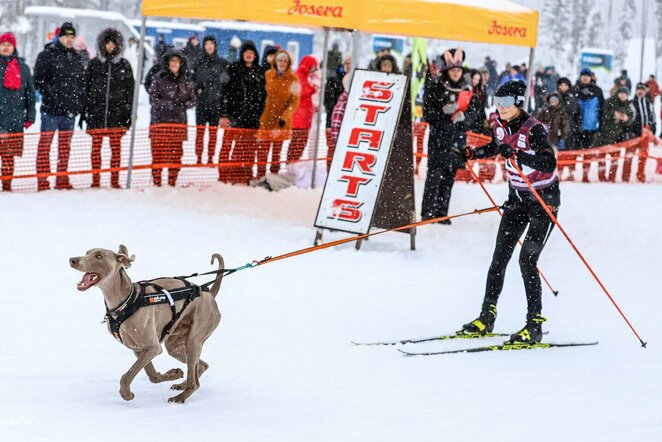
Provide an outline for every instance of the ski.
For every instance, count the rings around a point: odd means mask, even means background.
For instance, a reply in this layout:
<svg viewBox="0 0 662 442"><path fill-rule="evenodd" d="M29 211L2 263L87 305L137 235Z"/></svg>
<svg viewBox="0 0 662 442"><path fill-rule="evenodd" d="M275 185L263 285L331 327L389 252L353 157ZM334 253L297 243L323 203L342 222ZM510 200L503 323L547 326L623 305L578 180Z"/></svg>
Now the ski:
<svg viewBox="0 0 662 442"><path fill-rule="evenodd" d="M468 348L456 350L439 351L431 352L409 352L399 349L397 350L407 356L427 356L458 353L470 353L494 351L527 350L563 347L590 346L599 344L596 340L595 342L560 343L547 343L525 344L505 344Z"/></svg>
<svg viewBox="0 0 662 442"><path fill-rule="evenodd" d="M441 335L416 339L407 339L395 341L360 342L351 341L352 345L363 346L388 346L410 344L416 344L420 343L440 340L469 339L478 339L496 337L505 337L510 336L510 334L502 333L490 333L483 335L464 335L455 333L457 334Z"/></svg>

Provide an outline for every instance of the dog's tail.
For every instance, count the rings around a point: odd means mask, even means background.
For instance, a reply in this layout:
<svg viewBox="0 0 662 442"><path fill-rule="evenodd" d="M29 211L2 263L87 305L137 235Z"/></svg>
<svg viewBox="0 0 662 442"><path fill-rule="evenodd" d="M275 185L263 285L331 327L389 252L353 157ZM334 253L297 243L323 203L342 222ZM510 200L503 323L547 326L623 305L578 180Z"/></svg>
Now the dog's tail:
<svg viewBox="0 0 662 442"><path fill-rule="evenodd" d="M224 274L224 272L219 272L216 277L213 284L209 291L215 298L219 291ZM224 261L223 257L219 254L216 253L212 255L211 264L213 265L215 261L218 262L219 266L218 270L222 270L225 268Z"/></svg>

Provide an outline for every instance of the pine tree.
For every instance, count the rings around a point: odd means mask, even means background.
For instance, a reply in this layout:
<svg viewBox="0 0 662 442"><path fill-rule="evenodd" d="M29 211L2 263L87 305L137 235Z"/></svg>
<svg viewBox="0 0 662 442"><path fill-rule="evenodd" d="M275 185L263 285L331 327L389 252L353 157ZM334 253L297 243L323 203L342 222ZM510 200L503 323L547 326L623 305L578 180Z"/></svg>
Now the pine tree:
<svg viewBox="0 0 662 442"><path fill-rule="evenodd" d="M604 28L605 24L603 23L601 11L600 10L596 10L592 17L591 24L588 30L587 35L587 39L586 44L592 47L598 47L603 40L604 32Z"/></svg>
<svg viewBox="0 0 662 442"><path fill-rule="evenodd" d="M620 36L620 41L618 45L616 45L615 58L616 64L622 67L627 56L627 49L629 42L633 35L633 22L636 12L636 5L635 0L626 0L624 6L622 14L620 18L620 24L618 28Z"/></svg>

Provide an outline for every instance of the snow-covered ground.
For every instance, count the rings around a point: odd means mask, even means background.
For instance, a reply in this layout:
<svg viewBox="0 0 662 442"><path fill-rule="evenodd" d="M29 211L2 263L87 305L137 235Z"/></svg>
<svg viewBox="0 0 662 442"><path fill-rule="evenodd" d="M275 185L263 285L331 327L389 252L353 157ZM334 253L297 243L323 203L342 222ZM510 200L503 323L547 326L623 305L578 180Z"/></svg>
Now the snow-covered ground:
<svg viewBox="0 0 662 442"><path fill-rule="evenodd" d="M560 219L649 346L644 350L559 233L555 230L539 264L560 294L556 299L545 289L543 302L549 342L600 340L595 347L405 358L392 347L353 347L349 340L395 339L453 332L478 313L498 222L496 213L457 219L452 226L433 225L419 228L417 252L408 251L408 237L394 232L369 240L358 253L352 243L240 272L225 279L218 299L224 318L202 353L211 368L202 376L200 389L182 406L167 403L169 383L151 384L142 372L133 383L134 400L126 403L118 394L120 377L134 361L132 353L111 338L101 320L105 310L99 290L76 291L81 274L68 267L68 259L96 246L115 249L123 242L138 258L128 273L136 280L208 270L210 254L221 251L230 267L312 245L313 222L321 192L293 188L277 193L220 184L210 188L83 191L1 194L0 227L4 233L0 265L4 275L0 327L0 376L4 395L0 405L0 441L179 441L183 440L264 441L609 441L662 440L660 289L662 185L564 184ZM526 304L516 258L509 269L499 308L497 331L512 332L523 324ZM457 184L451 210L456 213L490 205L477 185ZM461 348L476 342L440 342L415 346L416 350ZM159 371L182 366L165 354L154 360ZM499 202L505 197L506 185L487 186Z"/></svg>

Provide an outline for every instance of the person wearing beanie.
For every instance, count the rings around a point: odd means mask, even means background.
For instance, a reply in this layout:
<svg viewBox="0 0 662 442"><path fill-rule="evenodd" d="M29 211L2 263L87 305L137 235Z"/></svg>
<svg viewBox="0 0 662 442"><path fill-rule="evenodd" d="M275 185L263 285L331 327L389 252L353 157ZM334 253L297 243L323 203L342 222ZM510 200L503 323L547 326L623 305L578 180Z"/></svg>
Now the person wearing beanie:
<svg viewBox="0 0 662 442"><path fill-rule="evenodd" d="M616 90L616 94L605 101L605 110L603 114L603 119L601 124L600 131L595 138L593 147L599 147L618 143L627 139L629 129L634 121L634 110L632 104L629 99L629 88L622 86ZM606 166L606 162L599 162L599 172L598 177L600 181L615 181L616 167L613 168L613 173L609 169L609 177L607 174L608 170ZM611 156L611 165L616 165L619 152L617 156Z"/></svg>
<svg viewBox="0 0 662 442"><path fill-rule="evenodd" d="M50 156L51 144L55 132L58 132L58 151L57 172L65 174L68 170L71 137L75 124L76 116L82 112L84 104L85 84L84 62L81 55L74 49L76 31L72 23L66 22L60 27L59 36L57 42L48 44L42 52L38 55L35 66L34 79L36 87L42 94L41 117L41 134L38 147L37 161L38 185L38 191L50 189L50 184L47 178L51 173L50 164ZM58 175L55 180L55 189L72 189L68 175Z"/></svg>
<svg viewBox="0 0 662 442"><path fill-rule="evenodd" d="M644 83L637 83L635 91L635 95L632 102L635 111L634 120L631 129L632 134L635 138L641 136L643 132L643 128L647 128L656 134L656 120L653 101L650 95L648 86Z"/></svg>
<svg viewBox="0 0 662 442"><path fill-rule="evenodd" d="M253 178L253 166L255 165L258 147L254 131L259 128L260 118L264 110L266 95L264 71L260 64L257 48L254 42L247 40L239 47L239 59L228 67L229 80L226 88L227 92L223 97L220 111L221 117L219 125L224 129L234 128L239 129L251 129L253 130L224 131L223 142L219 156L219 181L248 185ZM227 167L227 161L238 162L238 166ZM231 141L235 141L235 147L230 158Z"/></svg>
<svg viewBox="0 0 662 442"><path fill-rule="evenodd" d="M97 56L90 61L85 77L85 100L84 109L80 121L81 128L84 120L87 124L87 132L92 138L91 164L93 172L91 187L96 188L100 187L101 153L104 138L108 138L111 151L110 168L119 168L121 161L121 139L131 126L132 110L135 80L130 63L123 56L125 41L120 31L114 28L108 28L100 32L97 38ZM119 171L111 171L111 187L120 189L119 178Z"/></svg>
<svg viewBox="0 0 662 442"><path fill-rule="evenodd" d="M587 149L592 147L594 143L594 139L598 131L602 130L603 117L605 106L603 91L593 80L593 72L588 68L583 68L580 72L580 76L574 88L575 96L580 109L581 119L581 128L576 134L574 145L574 150ZM588 176L591 164L588 160L593 158L593 154L583 155L583 182L589 182Z"/></svg>
<svg viewBox="0 0 662 442"><path fill-rule="evenodd" d="M228 70L229 62L217 54L217 42L214 36L204 36L203 41L203 56L195 68L193 78L197 98L196 115L196 156L198 164L202 164L202 158L204 150L204 137L209 125L209 132L207 156L207 164L213 164L216 149L218 125L221 116L220 111L225 86L229 80Z"/></svg>
<svg viewBox="0 0 662 442"><path fill-rule="evenodd" d="M519 81L511 81L501 86L495 93L495 101L499 117L494 121L492 141L484 146L473 149L459 146L454 149L454 154L463 161L493 157L499 154L506 159L506 166L509 185L509 197L503 206L503 215L500 222L492 262L489 268L484 299L478 318L462 326L457 335L476 337L488 335L493 332L497 314L497 303L504 285L506 269L518 241L526 229L526 233L519 257L520 268L526 293L527 311L525 326L510 337L506 344L532 345L541 341L543 335L542 324L547 319L542 316L542 297L541 278L536 269L538 260L553 228L554 224L512 162L526 175L528 181L556 216L561 202L559 180L556 171L555 153L549 142L546 130L541 123L523 110L526 86Z"/></svg>
<svg viewBox="0 0 662 442"><path fill-rule="evenodd" d="M23 150L23 131L32 125L35 120L35 89L31 72L23 59L18 57L18 53L16 49L16 37L11 33L0 34L0 110L0 149L1 175L8 178L2 179L2 191L11 191L11 178L14 174L14 161L16 156L22 156Z"/></svg>
<svg viewBox="0 0 662 442"><path fill-rule="evenodd" d="M428 165L422 204L421 214L422 220L443 217L448 214L449 204L457 170L464 167L464 163L457 160L452 153L453 148L466 146L466 127L467 113L471 111L469 106L473 95L470 81L462 66L466 55L461 48L447 50L443 53L441 74L437 76L430 75L426 78L423 101L423 118L429 125L430 132L428 146ZM449 219L441 222L441 224L451 224Z"/></svg>

